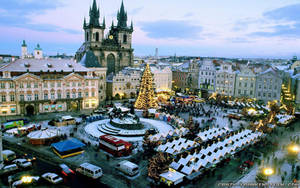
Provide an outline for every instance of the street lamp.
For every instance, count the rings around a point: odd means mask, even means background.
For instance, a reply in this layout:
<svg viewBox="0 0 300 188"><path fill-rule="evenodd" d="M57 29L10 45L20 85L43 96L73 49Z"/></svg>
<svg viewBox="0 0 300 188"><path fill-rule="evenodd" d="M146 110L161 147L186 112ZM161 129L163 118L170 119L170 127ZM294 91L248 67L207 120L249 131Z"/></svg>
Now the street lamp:
<svg viewBox="0 0 300 188"><path fill-rule="evenodd" d="M263 174L267 176L270 176L274 174L274 170L272 168L268 167L267 167L263 169Z"/></svg>
<svg viewBox="0 0 300 188"><path fill-rule="evenodd" d="M300 152L300 147L298 145L294 144L290 146L289 149L291 152L296 154Z"/></svg>

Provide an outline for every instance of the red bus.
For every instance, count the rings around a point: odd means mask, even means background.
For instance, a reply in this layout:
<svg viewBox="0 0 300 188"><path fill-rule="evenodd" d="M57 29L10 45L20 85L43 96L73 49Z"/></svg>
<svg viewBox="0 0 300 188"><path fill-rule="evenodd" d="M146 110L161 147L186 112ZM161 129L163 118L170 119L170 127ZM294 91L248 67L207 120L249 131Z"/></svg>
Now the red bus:
<svg viewBox="0 0 300 188"><path fill-rule="evenodd" d="M105 151L115 156L121 157L119 156L125 156L131 154L132 148L132 144L123 140L116 138L110 135L101 135L100 138L99 147Z"/></svg>

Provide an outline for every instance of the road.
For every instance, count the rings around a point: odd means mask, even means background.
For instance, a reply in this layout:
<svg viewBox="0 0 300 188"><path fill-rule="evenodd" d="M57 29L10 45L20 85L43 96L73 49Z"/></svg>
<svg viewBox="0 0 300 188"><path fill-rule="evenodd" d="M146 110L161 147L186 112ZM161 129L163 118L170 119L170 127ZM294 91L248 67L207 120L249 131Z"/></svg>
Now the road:
<svg viewBox="0 0 300 188"><path fill-rule="evenodd" d="M57 174L62 177L63 177L64 180L62 184L57 185L53 185L50 183L42 179L35 185L31 187L39 187L60 188L68 188L66 187L75 188L96 187L108 187L108 186L100 182L100 180L94 180L85 177L76 173L74 176L67 177L62 175L62 174L59 169L58 165L54 165L49 163L49 162L39 159L37 159L37 160L33 162L33 165L31 169L20 171L22 172L15 173L16 177L21 177L27 175L40 176L44 173L49 172L53 172ZM1 181L0 186L3 187L5 186L8 187L7 176L2 176L1 178L0 176ZM24 153L18 152L17 151L17 155L21 155Z"/></svg>

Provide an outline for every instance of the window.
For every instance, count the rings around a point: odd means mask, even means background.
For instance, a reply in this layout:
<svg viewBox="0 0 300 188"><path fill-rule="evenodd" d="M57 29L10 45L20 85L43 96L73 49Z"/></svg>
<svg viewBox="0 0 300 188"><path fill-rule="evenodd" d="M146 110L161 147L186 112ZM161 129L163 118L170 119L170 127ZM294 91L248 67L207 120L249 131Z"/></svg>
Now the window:
<svg viewBox="0 0 300 188"><path fill-rule="evenodd" d="M44 110L47 111L48 111L49 107L47 104L45 107L44 105Z"/></svg>
<svg viewBox="0 0 300 188"><path fill-rule="evenodd" d="M98 43L99 39L99 32L96 32L96 40Z"/></svg>
<svg viewBox="0 0 300 188"><path fill-rule="evenodd" d="M57 93L57 98L60 99L61 99L61 93L59 93L61 92Z"/></svg>
<svg viewBox="0 0 300 188"><path fill-rule="evenodd" d="M253 91L251 89L250 91L250 95L253 95Z"/></svg>
<svg viewBox="0 0 300 188"><path fill-rule="evenodd" d="M78 87L82 86L81 85L81 82L78 82Z"/></svg>
<svg viewBox="0 0 300 188"><path fill-rule="evenodd" d="M247 90L244 90L244 95L247 95Z"/></svg>
<svg viewBox="0 0 300 188"><path fill-rule="evenodd" d="M89 84L89 82L87 80L85 83L85 86L88 86Z"/></svg>
<svg viewBox="0 0 300 188"><path fill-rule="evenodd" d="M263 93L263 97L266 97L266 93Z"/></svg>
<svg viewBox="0 0 300 188"><path fill-rule="evenodd" d="M45 93L44 96L44 100L48 100L48 93Z"/></svg>
<svg viewBox="0 0 300 188"><path fill-rule="evenodd" d="M20 96L20 101L24 101L24 95L22 93Z"/></svg>
<svg viewBox="0 0 300 188"><path fill-rule="evenodd" d="M70 83L68 81L66 84L67 87L70 87Z"/></svg>
<svg viewBox="0 0 300 188"><path fill-rule="evenodd" d="M85 92L85 97L89 97L89 92Z"/></svg>
<svg viewBox="0 0 300 188"><path fill-rule="evenodd" d="M51 99L55 99L55 93L53 91L51 94Z"/></svg>
<svg viewBox="0 0 300 188"><path fill-rule="evenodd" d="M34 82L34 88L38 88L38 83L36 82Z"/></svg>
<svg viewBox="0 0 300 188"><path fill-rule="evenodd" d="M39 96L37 93L35 94L34 95L35 100L39 100Z"/></svg>
<svg viewBox="0 0 300 188"><path fill-rule="evenodd" d="M93 80L91 83L92 86L95 86L95 82Z"/></svg>
<svg viewBox="0 0 300 188"><path fill-rule="evenodd" d="M76 93L74 91L72 94L72 98L76 98Z"/></svg>
<svg viewBox="0 0 300 188"><path fill-rule="evenodd" d="M239 94L241 94L241 90L239 88L238 93Z"/></svg>
<svg viewBox="0 0 300 188"><path fill-rule="evenodd" d="M276 86L275 84L274 89L277 90L277 85Z"/></svg>
<svg viewBox="0 0 300 188"><path fill-rule="evenodd" d="M123 43L127 43L127 35L125 33L123 36Z"/></svg>
<svg viewBox="0 0 300 188"><path fill-rule="evenodd" d="M10 84L10 88L14 88L14 83L11 82Z"/></svg>
<svg viewBox="0 0 300 188"><path fill-rule="evenodd" d="M10 96L10 101L13 102L15 101L15 97L12 93Z"/></svg>
<svg viewBox="0 0 300 188"><path fill-rule="evenodd" d="M54 88L55 86L55 82L51 82L50 85L51 88Z"/></svg>
<svg viewBox="0 0 300 188"><path fill-rule="evenodd" d="M258 94L259 98L261 95L261 93L259 91Z"/></svg>
<svg viewBox="0 0 300 188"><path fill-rule="evenodd" d="M47 88L48 87L48 83L46 82L44 82L44 88Z"/></svg>
<svg viewBox="0 0 300 188"><path fill-rule="evenodd" d="M242 83L240 81L239 83L239 87L241 87Z"/></svg>
<svg viewBox="0 0 300 188"><path fill-rule="evenodd" d="M72 82L72 87L75 87L76 86L76 82Z"/></svg>
<svg viewBox="0 0 300 188"><path fill-rule="evenodd" d="M272 89L272 85L269 85L269 89L271 90Z"/></svg>
<svg viewBox="0 0 300 188"><path fill-rule="evenodd" d="M5 83L3 82L1 82L1 88L4 89L5 87Z"/></svg>
<svg viewBox="0 0 300 188"><path fill-rule="evenodd" d="M27 82L27 88L31 88L31 83L29 82Z"/></svg>
<svg viewBox="0 0 300 188"><path fill-rule="evenodd" d="M11 108L11 113L16 113L16 108L14 107Z"/></svg>
<svg viewBox="0 0 300 188"><path fill-rule="evenodd" d="M20 84L20 88L23 88L24 87L22 81Z"/></svg>
<svg viewBox="0 0 300 188"><path fill-rule="evenodd" d="M276 98L277 97L276 93L273 93L273 97Z"/></svg>
<svg viewBox="0 0 300 188"><path fill-rule="evenodd" d="M78 92L78 98L81 98L82 97L82 93L80 92Z"/></svg>
<svg viewBox="0 0 300 188"><path fill-rule="evenodd" d="M244 83L244 87L247 87L247 83Z"/></svg>
<svg viewBox="0 0 300 188"><path fill-rule="evenodd" d="M85 107L88 108L89 108L89 103L85 103Z"/></svg>
<svg viewBox="0 0 300 188"><path fill-rule="evenodd" d="M271 93L268 93L268 97L270 98L271 97Z"/></svg>
<svg viewBox="0 0 300 188"><path fill-rule="evenodd" d="M95 97L95 92L92 92L92 97Z"/></svg>
<svg viewBox="0 0 300 188"><path fill-rule="evenodd" d="M253 84L252 82L250 86L252 89L254 85Z"/></svg>
<svg viewBox="0 0 300 188"><path fill-rule="evenodd" d="M263 88L261 87L263 86L259 85L259 89Z"/></svg>
<svg viewBox="0 0 300 188"><path fill-rule="evenodd" d="M61 87L61 82L57 82L57 87Z"/></svg>
<svg viewBox="0 0 300 188"><path fill-rule="evenodd" d="M70 92L67 92L66 97L67 98L69 99L70 97Z"/></svg>
<svg viewBox="0 0 300 188"><path fill-rule="evenodd" d="M27 96L27 101L32 101L32 96L33 95L29 94Z"/></svg>
<svg viewBox="0 0 300 188"><path fill-rule="evenodd" d="M1 98L2 98L2 102L6 102L6 95L2 95Z"/></svg>

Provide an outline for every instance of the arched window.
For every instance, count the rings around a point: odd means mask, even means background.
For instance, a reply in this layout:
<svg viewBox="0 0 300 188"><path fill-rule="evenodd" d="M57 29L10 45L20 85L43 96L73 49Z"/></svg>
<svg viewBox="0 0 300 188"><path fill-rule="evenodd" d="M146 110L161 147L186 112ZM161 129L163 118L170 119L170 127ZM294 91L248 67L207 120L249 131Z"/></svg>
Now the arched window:
<svg viewBox="0 0 300 188"><path fill-rule="evenodd" d="M86 32L86 41L89 41L89 34L90 33Z"/></svg>
<svg viewBox="0 0 300 188"><path fill-rule="evenodd" d="M127 35L125 33L123 36L123 43L127 43Z"/></svg>
<svg viewBox="0 0 300 188"><path fill-rule="evenodd" d="M99 39L99 32L96 32L96 40L98 43Z"/></svg>

